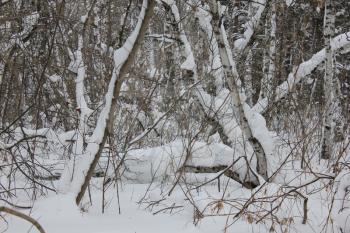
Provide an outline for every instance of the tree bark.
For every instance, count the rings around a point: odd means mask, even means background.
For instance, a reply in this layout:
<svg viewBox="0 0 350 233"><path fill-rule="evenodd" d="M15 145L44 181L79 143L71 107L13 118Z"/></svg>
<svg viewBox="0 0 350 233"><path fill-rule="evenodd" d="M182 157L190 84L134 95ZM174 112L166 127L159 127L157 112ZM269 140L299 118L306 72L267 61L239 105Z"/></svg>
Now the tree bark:
<svg viewBox="0 0 350 233"><path fill-rule="evenodd" d="M334 79L334 61L333 52L331 46L331 39L333 36L335 23L332 0L326 0L325 12L324 19L324 34L326 57L325 65L324 86L324 90L325 102L324 109L323 132L321 159L330 159L332 155L332 151L333 149L332 145L334 136L333 131L332 123L334 119L334 115L335 105L334 103L335 99L335 94L333 85Z"/></svg>
<svg viewBox="0 0 350 233"><path fill-rule="evenodd" d="M34 219L31 217L27 215L12 209L2 206L0 206L0 212L4 212L15 216L23 219L29 222L34 226L35 226L40 233L45 233L45 231L41 225Z"/></svg>
<svg viewBox="0 0 350 233"><path fill-rule="evenodd" d="M249 124L248 119L244 107L249 107L242 99L240 91L241 86L238 74L235 65L230 61L229 54L226 41L222 31L222 19L219 12L219 6L220 6L216 0L212 0L208 3L212 12L212 18L213 24L214 34L219 45L219 49L221 60L224 70L225 75L230 89L231 98L234 106L236 116L239 124L245 136L251 145L256 155L257 161L257 172L266 180L268 179L267 168L267 161L265 152L261 144L258 139L254 136L251 128Z"/></svg>

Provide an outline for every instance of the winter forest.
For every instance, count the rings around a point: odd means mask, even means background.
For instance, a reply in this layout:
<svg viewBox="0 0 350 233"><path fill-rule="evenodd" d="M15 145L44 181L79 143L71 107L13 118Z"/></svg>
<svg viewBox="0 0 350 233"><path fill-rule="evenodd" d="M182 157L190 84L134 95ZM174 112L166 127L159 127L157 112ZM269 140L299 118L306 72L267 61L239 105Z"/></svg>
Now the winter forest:
<svg viewBox="0 0 350 233"><path fill-rule="evenodd" d="M252 233L350 233L350 0L0 0L0 232L81 233Z"/></svg>

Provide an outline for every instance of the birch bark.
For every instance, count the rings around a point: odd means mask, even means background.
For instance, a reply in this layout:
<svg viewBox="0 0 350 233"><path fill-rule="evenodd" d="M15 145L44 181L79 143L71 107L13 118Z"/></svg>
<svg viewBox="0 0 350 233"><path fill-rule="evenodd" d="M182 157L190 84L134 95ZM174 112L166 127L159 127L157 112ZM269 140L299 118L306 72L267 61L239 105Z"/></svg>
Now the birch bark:
<svg viewBox="0 0 350 233"><path fill-rule="evenodd" d="M249 124L245 108L249 108L249 107L242 98L245 98L243 93L241 91L241 83L236 69L236 65L232 58L230 60L231 51L228 44L224 27L223 27L221 14L219 13L220 8L220 4L216 0L212 0L208 2L212 13L212 22L214 31L214 35L218 41L219 49L220 56L224 71L230 90L231 98L233 104L236 117L241 128L245 136L251 145L256 155L257 161L257 172L266 180L268 179L267 168L267 162L266 155L264 149L258 139L254 136L251 128Z"/></svg>
<svg viewBox="0 0 350 233"><path fill-rule="evenodd" d="M324 29L325 51L325 64L324 87L324 93L325 99L324 112L323 127L322 131L323 133L321 159L330 159L332 155L333 146L332 145L334 136L333 133L333 125L332 125L334 118L333 113L334 115L335 105L334 103L335 99L335 94L333 85L334 79L334 61L333 52L331 46L331 39L334 33L334 29L335 17L333 11L332 0L326 0L325 6L324 21Z"/></svg>

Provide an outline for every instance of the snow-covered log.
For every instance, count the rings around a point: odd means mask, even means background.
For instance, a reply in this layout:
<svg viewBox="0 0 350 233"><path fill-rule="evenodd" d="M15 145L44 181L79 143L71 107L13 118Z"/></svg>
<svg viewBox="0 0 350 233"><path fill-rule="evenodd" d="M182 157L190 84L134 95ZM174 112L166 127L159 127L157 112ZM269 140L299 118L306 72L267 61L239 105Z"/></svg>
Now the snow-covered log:
<svg viewBox="0 0 350 233"><path fill-rule="evenodd" d="M208 144L204 142L197 141L192 144L190 151L187 150L186 139L181 140L176 140L168 144L162 146L144 149L132 150L128 152L128 158L125 162L126 169L123 175L124 178L139 183L147 183L155 181L161 181L165 179L174 179L174 175L183 168L186 173L201 173L203 178L202 182L207 182L209 177L218 176L222 171L227 176L234 180L238 181L243 186L247 188L255 188L259 183L254 182L256 178L254 173L247 171L252 169L247 162L243 155L245 148L239 146L233 149L221 143L212 143ZM182 165L188 152L191 156L187 160L186 165Z"/></svg>

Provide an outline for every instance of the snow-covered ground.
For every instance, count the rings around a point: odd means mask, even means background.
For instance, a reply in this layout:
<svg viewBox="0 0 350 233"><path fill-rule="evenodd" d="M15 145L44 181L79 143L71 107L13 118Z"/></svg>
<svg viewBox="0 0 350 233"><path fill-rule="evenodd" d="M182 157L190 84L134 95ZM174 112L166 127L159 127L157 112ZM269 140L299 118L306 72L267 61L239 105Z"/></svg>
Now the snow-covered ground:
<svg viewBox="0 0 350 233"><path fill-rule="evenodd" d="M130 150L124 162L125 170L116 188L115 184L108 186L103 198L102 183L109 177L115 177L113 169L107 169L107 177L94 177L80 207L76 206L74 192L60 193L50 192L32 203L32 196L21 190L16 191L16 197L9 198L13 204L21 206L32 206L32 209L16 209L19 211L28 214L39 222L47 233L63 232L68 233L132 233L183 232L187 233L256 232L262 233L273 232L301 232L305 233L324 232L337 232L337 222L347 223L348 210L344 211L338 215L337 210L342 208L342 201L347 194L346 189L348 176L346 171L336 179L343 191L330 191L337 188L325 174L332 174L325 161L312 160L311 166L313 173L300 169L300 160L292 157L295 153L283 145L283 141L275 137L277 148L273 157L275 165L283 165L271 183L266 183L260 179L260 186L250 190L245 188L234 180L222 175L219 180L215 178L222 173L184 173L172 192L168 195L177 179L178 172L186 157L187 140L177 140L161 146ZM231 164L246 152L239 143L234 149L217 142L208 143L197 141L191 144L191 156L187 161L187 165L212 167ZM64 141L68 134L64 134L50 137L54 143L45 145L42 151L38 148L36 161L46 166L50 171L59 176L63 169L62 152L57 142ZM21 219L2 213L0 221L0 232L18 233L23 232L37 232L36 228ZM247 174L244 159L232 165L232 169L241 176ZM24 177L18 174L16 178L16 187L30 188L32 184ZM41 180L50 187L59 187L61 181ZM37 173L44 177L50 174L44 169L39 169ZM106 163L104 155L99 163L102 169ZM1 176L1 183L6 184L7 177ZM0 199L0 206L4 205L13 208ZM104 213L102 213L102 203L103 199L105 204ZM271 169L270 174L276 172ZM307 216L304 215L307 208Z"/></svg>
<svg viewBox="0 0 350 233"><path fill-rule="evenodd" d="M183 184L177 187L170 197L166 193L172 186L158 183L150 184L124 184L117 188L109 188L105 197L106 206L105 213L102 215L102 194L100 190L102 178L95 178L91 187L92 205L86 195L82 209L76 207L73 195L52 194L35 202L32 209L25 211L38 221L48 233L81 233L110 233L114 232L121 233L148 233L163 232L174 233L185 232L192 233L201 232L205 233L226 232L244 233L249 232L269 232L273 231L280 232L321 232L324 219L328 212L327 206L322 206L323 201L319 193L312 196L308 204L308 224L302 225L302 208L301 201L295 198L291 198L283 203L281 209L276 216L279 220L275 219L273 225L271 220L263 221L258 224L251 224L252 220L256 221L259 214L253 213L245 215L233 223L232 220L234 215L244 203L245 198L249 198L253 191L243 189L238 185L226 178L221 179L222 186L219 192L217 185L210 185L189 191L188 187ZM0 221L0 231L5 231L10 233L31 232L38 232L30 224L18 218L4 215L7 222ZM278 185L269 185L262 193L268 194L277 193ZM203 215L197 214L192 202L196 205ZM263 209L258 203L254 208L257 212ZM258 197L262 197L261 193Z"/></svg>

